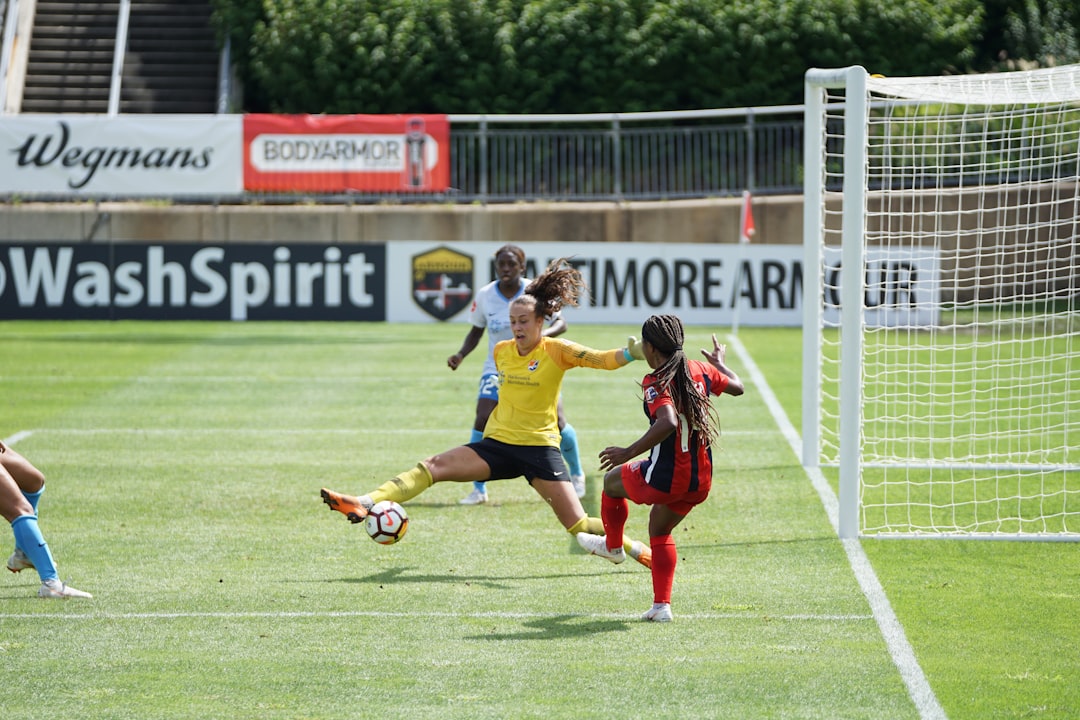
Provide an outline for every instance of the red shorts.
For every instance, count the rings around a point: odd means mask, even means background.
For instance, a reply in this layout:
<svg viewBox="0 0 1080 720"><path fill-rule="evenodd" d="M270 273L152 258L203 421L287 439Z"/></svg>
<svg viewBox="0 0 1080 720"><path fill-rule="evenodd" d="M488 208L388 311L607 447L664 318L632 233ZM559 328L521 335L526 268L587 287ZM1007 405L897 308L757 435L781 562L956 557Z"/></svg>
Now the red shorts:
<svg viewBox="0 0 1080 720"><path fill-rule="evenodd" d="M670 493L658 490L646 483L642 469L644 461L634 461L623 465L621 475L623 486L628 498L633 502L640 505L665 505L678 515L686 515L697 505L705 501L709 494L711 488L682 493Z"/></svg>

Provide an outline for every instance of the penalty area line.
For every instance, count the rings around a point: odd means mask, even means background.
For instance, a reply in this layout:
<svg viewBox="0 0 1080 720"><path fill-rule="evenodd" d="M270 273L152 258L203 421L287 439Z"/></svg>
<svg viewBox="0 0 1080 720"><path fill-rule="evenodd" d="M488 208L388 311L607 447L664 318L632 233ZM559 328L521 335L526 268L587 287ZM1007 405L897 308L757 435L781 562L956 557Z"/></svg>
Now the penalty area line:
<svg viewBox="0 0 1080 720"><path fill-rule="evenodd" d="M4 443L11 445L36 433L44 435L97 436L122 435L134 435L152 437L191 436L195 435L218 436L379 436L445 435L460 436L461 430L455 427L433 428L290 428L195 427L174 428L43 428L17 433ZM609 427L601 429L587 429L589 434L618 437L639 432L641 427L629 427L625 429ZM753 429L725 431L725 436L753 436L761 431Z"/></svg>
<svg viewBox="0 0 1080 720"><path fill-rule="evenodd" d="M443 612L340 611L209 612L143 612L121 613L100 612L51 614L47 613L0 613L0 619L21 620L137 620L208 619L238 620L247 619L320 619L373 618L494 619L518 620L541 619L636 619L638 615L624 615L609 613L537 613L497 611L466 613ZM678 613L675 619L689 621L742 620L802 622L861 622L874 620L871 614L789 614L785 615L762 613Z"/></svg>

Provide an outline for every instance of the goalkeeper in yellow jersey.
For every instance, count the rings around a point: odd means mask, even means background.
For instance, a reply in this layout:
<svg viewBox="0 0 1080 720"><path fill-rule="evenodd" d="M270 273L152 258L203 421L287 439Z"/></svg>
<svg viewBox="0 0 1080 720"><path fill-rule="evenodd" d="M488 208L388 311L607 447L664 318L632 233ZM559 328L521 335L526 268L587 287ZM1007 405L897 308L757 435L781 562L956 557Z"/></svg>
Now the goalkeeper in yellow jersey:
<svg viewBox="0 0 1080 720"><path fill-rule="evenodd" d="M486 425L482 439L429 457L368 493L357 497L322 489L322 499L330 508L346 515L352 523L361 523L374 503L388 499L404 504L437 482L468 482L506 479L523 476L553 510L560 523L574 536L581 532L604 534L602 520L587 516L571 484L569 471L561 454L557 408L564 372L575 367L614 370L644 356L638 343L631 337L626 348L600 351L566 340L542 335L546 318L557 314L565 305L576 306L586 287L580 273L563 257L552 262L508 307L513 338L496 344L493 354L500 381L499 400ZM643 565L651 567L651 550L641 542L624 538L624 551Z"/></svg>

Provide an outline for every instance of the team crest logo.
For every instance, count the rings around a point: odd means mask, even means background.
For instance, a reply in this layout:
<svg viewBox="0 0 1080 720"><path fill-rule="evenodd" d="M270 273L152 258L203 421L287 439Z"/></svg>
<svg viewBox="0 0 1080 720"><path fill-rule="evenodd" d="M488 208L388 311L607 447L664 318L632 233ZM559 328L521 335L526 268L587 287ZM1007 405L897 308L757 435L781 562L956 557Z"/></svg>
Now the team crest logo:
<svg viewBox="0 0 1080 720"><path fill-rule="evenodd" d="M474 264L472 257L448 247L443 246L412 257L412 293L414 301L426 312L440 321L445 321L469 306L473 298L472 292Z"/></svg>
<svg viewBox="0 0 1080 720"><path fill-rule="evenodd" d="M533 373L539 366L539 361L534 359L528 363L528 370Z"/></svg>

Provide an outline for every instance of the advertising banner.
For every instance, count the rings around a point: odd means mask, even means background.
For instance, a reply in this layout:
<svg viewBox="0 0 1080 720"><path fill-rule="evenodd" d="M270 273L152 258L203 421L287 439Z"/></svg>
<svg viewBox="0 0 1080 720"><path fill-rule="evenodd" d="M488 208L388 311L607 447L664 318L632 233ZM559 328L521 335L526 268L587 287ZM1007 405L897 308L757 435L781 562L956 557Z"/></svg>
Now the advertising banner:
<svg viewBox="0 0 1080 720"><path fill-rule="evenodd" d="M922 327L938 325L940 317L940 266L939 251L932 248L905 247L901 248L867 247L864 254L865 271L863 296L864 312L863 322L870 327ZM824 304L823 323L828 326L839 326L841 300L841 247L826 247L824 253L823 300Z"/></svg>
<svg viewBox="0 0 1080 720"><path fill-rule="evenodd" d="M741 324L764 326L802 325L802 246L791 245L568 243L520 243L527 256L527 277L535 277L553 259L567 255L582 272L591 294L580 307L564 310L569 322L596 323L639 323L653 313L678 314L686 324L727 325L732 322L734 308L738 305ZM399 322L466 321L475 289L495 279L493 254L505 243L493 242L457 243L395 242L388 245L387 320Z"/></svg>
<svg viewBox="0 0 1080 720"><path fill-rule="evenodd" d="M188 244L48 244L0 244L0 319L163 319L186 320L334 320L385 321L385 245L265 244L220 245Z"/></svg>
<svg viewBox="0 0 1080 720"><path fill-rule="evenodd" d="M39 193L76 198L87 196L162 197L235 195L242 192L241 117L236 115L132 115L110 116L69 114L65 115L13 115L0 117L0 193Z"/></svg>
<svg viewBox="0 0 1080 720"><path fill-rule="evenodd" d="M801 326L803 318L803 249L800 245L564 243L520 243L527 256L527 277L535 277L553 259L566 256L582 272L591 294L579 307L564 310L568 321L583 323L639 323L651 314L677 314L687 325ZM387 320L400 322L467 321L474 290L495 279L493 255L503 242L457 243L395 242L388 247ZM864 320L868 326L932 326L938 322L940 310L940 252L925 248L867 248L864 284ZM824 265L823 322L834 325L839 319L839 249L827 248Z"/></svg>
<svg viewBox="0 0 1080 720"><path fill-rule="evenodd" d="M310 192L436 192L449 188L450 135L448 118L444 115L272 115L252 114L244 117L244 188L251 191Z"/></svg>
<svg viewBox="0 0 1080 720"><path fill-rule="evenodd" d="M416 322L466 321L476 290L495 279L494 254L503 242L438 243L409 241L384 244L207 244L83 243L0 244L0 319L120 319L325 320ZM799 326L802 322L803 282L802 247L795 245L564 243L521 243L527 257L526 277L535 277L554 258L567 257L582 273L589 290L579 307L563 310L570 323L638 324L653 313L678 314L687 325ZM930 326L939 322L940 262L936 250L915 248L891 249L869 248L867 253L864 282L864 320L868 326ZM823 321L832 326L839 320L839 252L829 248L824 261Z"/></svg>

